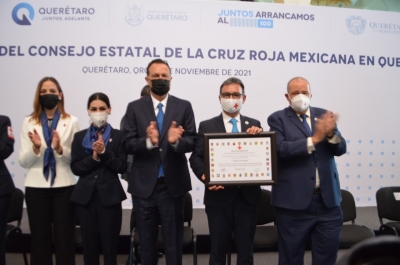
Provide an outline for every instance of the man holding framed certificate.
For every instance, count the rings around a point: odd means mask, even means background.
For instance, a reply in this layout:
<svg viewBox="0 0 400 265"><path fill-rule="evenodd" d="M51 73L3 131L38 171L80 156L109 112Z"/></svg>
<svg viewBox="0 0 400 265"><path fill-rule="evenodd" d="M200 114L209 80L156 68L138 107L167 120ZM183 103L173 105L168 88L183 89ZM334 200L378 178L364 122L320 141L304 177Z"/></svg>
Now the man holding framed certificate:
<svg viewBox="0 0 400 265"><path fill-rule="evenodd" d="M257 215L257 204L261 199L261 190L259 185L234 185L230 184L225 186L221 185L216 185L206 186L205 190L204 201L206 208L211 241L211 250L209 264L225 264L231 237L233 232L237 249L237 264L253 264L253 243L255 231ZM260 122L254 119L246 117L240 114L241 107L246 100L244 86L241 80L237 78L232 77L224 81L220 87L219 101L223 110L220 115L200 123L196 147L190 158L190 164L192 169L195 174L202 182L206 182L206 174L205 163L212 163L214 158L205 159L205 153L209 150L204 150L204 134L209 133L234 133L245 132L250 135L254 135L259 134L262 130Z"/></svg>

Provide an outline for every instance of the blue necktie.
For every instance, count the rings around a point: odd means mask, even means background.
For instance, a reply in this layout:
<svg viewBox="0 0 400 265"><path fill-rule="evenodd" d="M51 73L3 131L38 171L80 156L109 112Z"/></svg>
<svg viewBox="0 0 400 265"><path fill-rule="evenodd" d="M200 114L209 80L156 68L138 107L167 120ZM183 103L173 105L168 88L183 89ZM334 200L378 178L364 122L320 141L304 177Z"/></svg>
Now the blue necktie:
<svg viewBox="0 0 400 265"><path fill-rule="evenodd" d="M161 138L162 126L164 117L164 113L162 109L163 105L162 103L159 103L157 107L158 107L157 121L160 136ZM160 164L159 172L158 174L158 178L161 178L159 177L164 176L164 173L162 165Z"/></svg>
<svg viewBox="0 0 400 265"><path fill-rule="evenodd" d="M309 134L311 137L312 135L312 133L310 128L307 122L307 115L305 114L301 114L300 117L302 118L302 122L305 128Z"/></svg>
<svg viewBox="0 0 400 265"><path fill-rule="evenodd" d="M232 118L229 122L233 124L232 133L237 133L239 132L237 126L237 120L234 118Z"/></svg>

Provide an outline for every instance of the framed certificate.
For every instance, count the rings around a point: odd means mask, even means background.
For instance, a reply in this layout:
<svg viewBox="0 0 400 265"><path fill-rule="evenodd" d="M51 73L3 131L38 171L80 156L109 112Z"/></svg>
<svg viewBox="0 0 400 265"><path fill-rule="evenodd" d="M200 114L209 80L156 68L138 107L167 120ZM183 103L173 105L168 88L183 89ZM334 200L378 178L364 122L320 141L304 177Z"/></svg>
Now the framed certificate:
<svg viewBox="0 0 400 265"><path fill-rule="evenodd" d="M204 133L204 157L206 182L207 186L220 185L224 186L231 185L239 186L240 185L277 185L277 165L276 142L276 137L275 132L263 132L259 134L253 135L245 133Z"/></svg>

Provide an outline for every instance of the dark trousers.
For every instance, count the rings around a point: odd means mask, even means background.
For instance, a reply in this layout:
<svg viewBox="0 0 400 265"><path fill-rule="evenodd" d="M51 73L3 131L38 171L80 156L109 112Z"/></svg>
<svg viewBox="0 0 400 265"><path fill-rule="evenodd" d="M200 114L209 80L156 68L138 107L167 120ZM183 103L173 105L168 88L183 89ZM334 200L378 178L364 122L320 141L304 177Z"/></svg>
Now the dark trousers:
<svg viewBox="0 0 400 265"><path fill-rule="evenodd" d="M323 204L321 194L314 194L311 202L308 208L304 210L291 210L279 207L275 207L276 213L276 222L278 233L279 265L302 265L304 261L305 246L308 238L311 238L312 256L312 265L333 265L336 261L339 244L339 239L343 221L342 212L340 207L328 208Z"/></svg>
<svg viewBox="0 0 400 265"><path fill-rule="evenodd" d="M118 239L120 234L122 219L122 208L121 204L118 204L110 206L103 206L96 188L91 199L87 205L76 204L76 211L81 228L82 233L84 260L85 265L99 265L100 245L103 252L105 265L117 265L117 253Z"/></svg>
<svg viewBox="0 0 400 265"><path fill-rule="evenodd" d="M135 228L137 227L136 223L136 219L134 207L134 196L130 197L132 198L132 208L130 220L130 232Z"/></svg>
<svg viewBox="0 0 400 265"><path fill-rule="evenodd" d="M11 200L11 194L12 193L4 195L0 195L0 265L5 265L5 243L6 237L5 239L9 212Z"/></svg>
<svg viewBox="0 0 400 265"><path fill-rule="evenodd" d="M158 260L157 255L157 238L159 219L161 222L162 230L162 234L164 241L165 256L167 265L182 265L182 259L183 224L184 196L174 197L171 195L165 183L160 181L155 187L150 197L145 199L134 196L134 204L138 233L140 240L140 252L142 265L156 265Z"/></svg>
<svg viewBox="0 0 400 265"><path fill-rule="evenodd" d="M238 192L234 201L231 205L225 207L209 206L206 205L206 209L211 241L211 250L209 262L210 265L226 265L226 255L228 251L232 234L233 232L235 242L237 249L237 265L253 265L253 244L257 220L257 204L249 204L244 198L241 192Z"/></svg>
<svg viewBox="0 0 400 265"><path fill-rule="evenodd" d="M71 186L58 188L38 188L26 187L25 199L26 203L31 233L31 265L52 265L52 243L54 239L56 262L57 265L74 265L75 263L75 215L74 204L69 200L75 185Z"/></svg>

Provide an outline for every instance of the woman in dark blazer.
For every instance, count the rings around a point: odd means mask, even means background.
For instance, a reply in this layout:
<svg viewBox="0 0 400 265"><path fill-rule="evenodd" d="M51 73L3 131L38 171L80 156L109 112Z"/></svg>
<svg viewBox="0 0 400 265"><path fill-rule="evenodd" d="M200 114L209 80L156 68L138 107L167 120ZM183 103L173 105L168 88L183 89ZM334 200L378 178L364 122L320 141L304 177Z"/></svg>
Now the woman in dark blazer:
<svg viewBox="0 0 400 265"><path fill-rule="evenodd" d="M71 201L76 202L76 213L81 227L83 243L84 263L87 265L94 265L99 264L100 245L103 251L105 265L117 265L117 246L122 220L122 209L121 202L126 199L126 196L119 179L118 173L121 174L126 171L126 155L122 147L122 134L119 130L113 129L109 123L107 123L107 118L111 110L109 99L104 93L95 93L89 97L87 108L91 120L91 124L88 129L76 133L72 144L71 165L72 172L76 175L80 177L71 197Z"/></svg>
<svg viewBox="0 0 400 265"><path fill-rule="evenodd" d="M13 152L14 140L13 132L12 132L10 119L8 117L0 115L0 265L5 265L5 239L7 223L11 199L11 195L15 188L10 174L4 162L4 160L10 156Z"/></svg>

